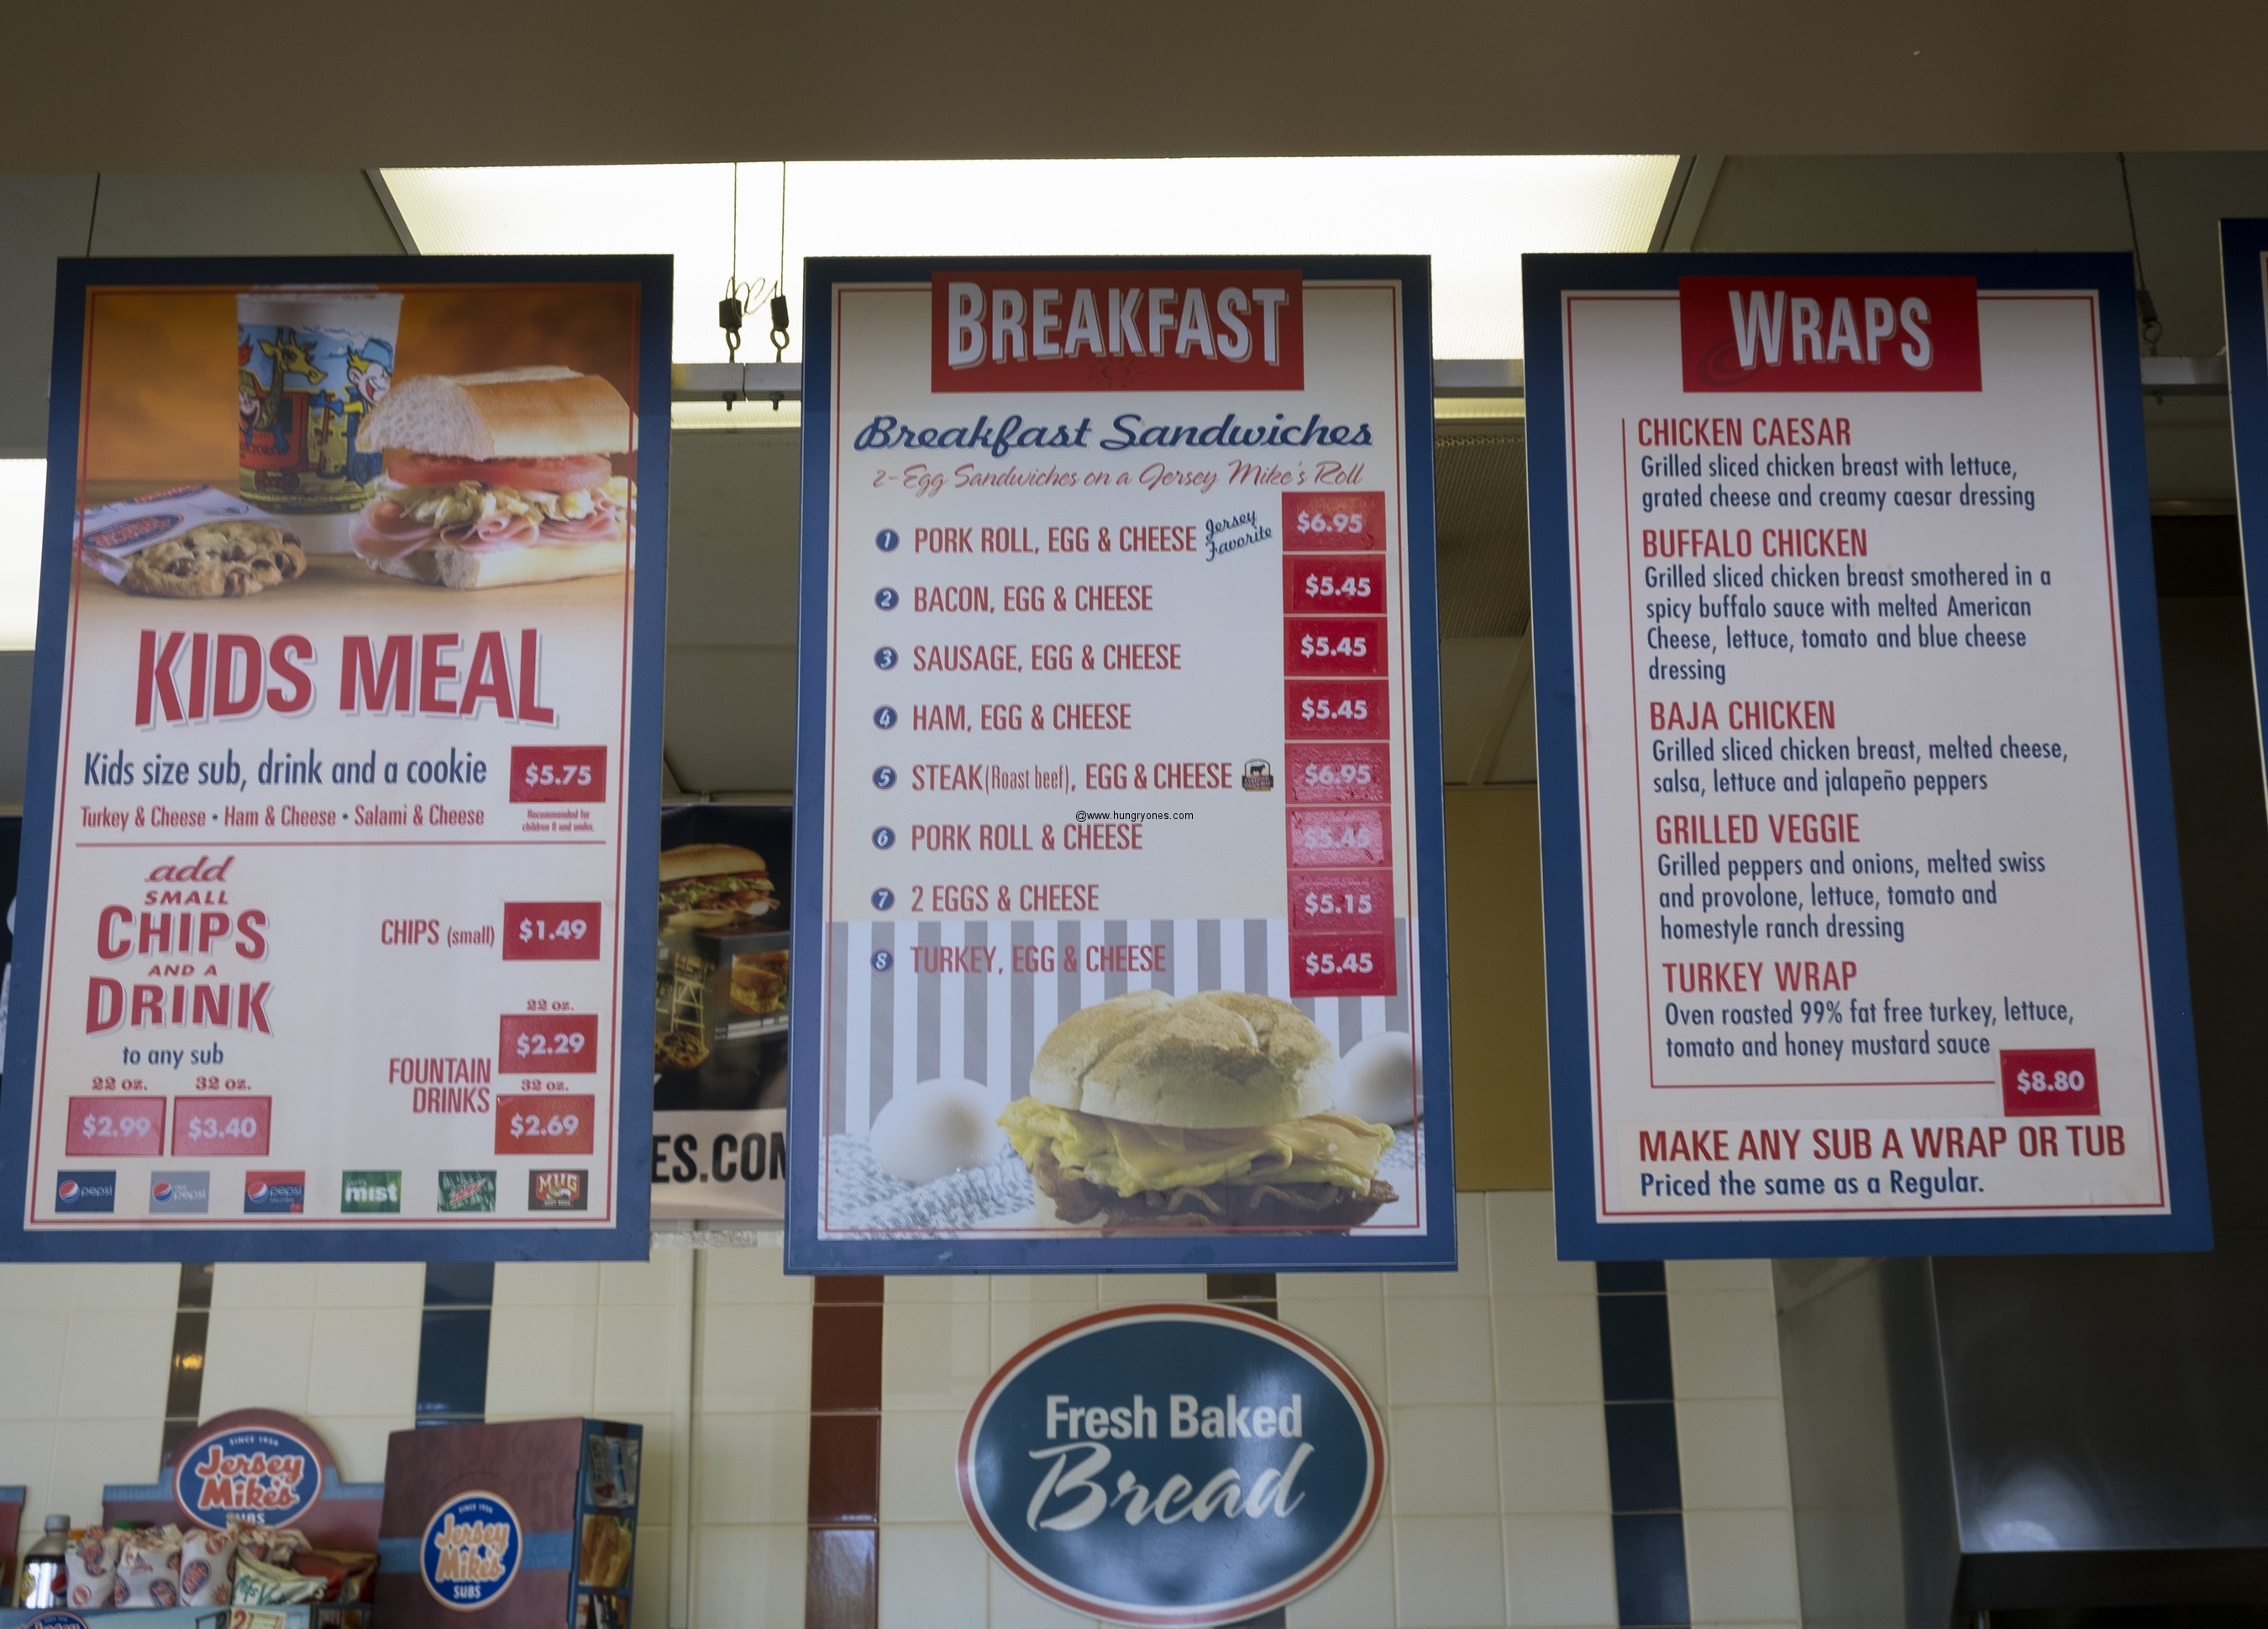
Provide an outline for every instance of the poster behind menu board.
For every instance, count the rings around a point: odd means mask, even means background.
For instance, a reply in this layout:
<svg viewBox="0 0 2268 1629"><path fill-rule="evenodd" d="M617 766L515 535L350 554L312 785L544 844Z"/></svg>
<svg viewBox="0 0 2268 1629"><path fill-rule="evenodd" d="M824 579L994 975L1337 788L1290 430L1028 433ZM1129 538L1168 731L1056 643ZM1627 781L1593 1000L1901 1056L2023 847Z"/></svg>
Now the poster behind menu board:
<svg viewBox="0 0 2268 1629"><path fill-rule="evenodd" d="M806 970L793 988L789 1266L815 1272L1445 1267L1454 1264L1431 446L1429 265L1423 258L827 262L808 262L795 925Z"/></svg>
<svg viewBox="0 0 2268 1629"><path fill-rule="evenodd" d="M0 1131L0 1256L43 1259L641 1258L647 1253L651 1031L667 453L669 262L662 258L71 261L60 263L34 711Z"/></svg>
<svg viewBox="0 0 2268 1629"><path fill-rule="evenodd" d="M1557 1231L1566 1257L1782 1257L2206 1248L2211 1243L2158 652L2131 262L2123 255L1708 257L1531 256L1525 261L1530 469Z"/></svg>

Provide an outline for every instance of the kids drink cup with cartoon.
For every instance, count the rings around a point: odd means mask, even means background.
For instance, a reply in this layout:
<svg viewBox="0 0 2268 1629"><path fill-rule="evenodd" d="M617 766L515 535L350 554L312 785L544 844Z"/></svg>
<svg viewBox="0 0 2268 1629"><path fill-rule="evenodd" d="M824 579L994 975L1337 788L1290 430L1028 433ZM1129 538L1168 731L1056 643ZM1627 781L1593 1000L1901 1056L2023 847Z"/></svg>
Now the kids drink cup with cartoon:
<svg viewBox="0 0 2268 1629"><path fill-rule="evenodd" d="M238 295L238 425L240 498L288 521L309 552L349 553L352 517L372 500L383 458L358 447L360 427L392 383L401 295L372 291L280 288Z"/></svg>

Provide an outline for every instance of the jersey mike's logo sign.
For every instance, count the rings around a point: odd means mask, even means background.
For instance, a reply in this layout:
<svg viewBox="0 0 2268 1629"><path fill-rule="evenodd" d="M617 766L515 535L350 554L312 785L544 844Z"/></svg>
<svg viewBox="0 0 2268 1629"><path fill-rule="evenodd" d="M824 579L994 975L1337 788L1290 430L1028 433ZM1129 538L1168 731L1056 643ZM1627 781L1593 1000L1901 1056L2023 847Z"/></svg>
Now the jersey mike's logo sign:
<svg viewBox="0 0 2268 1629"><path fill-rule="evenodd" d="M972 1405L961 1436L957 1467L962 1502L982 1540L1018 1579L1057 1604L1115 1623L1184 1629L1226 1624L1268 1611L1317 1586L1355 1552L1377 1512L1384 1471L1384 1438L1375 1412L1352 1376L1322 1348L1270 1320L1226 1307L1172 1304L1130 1307L1074 1321L1029 1345L995 1374Z"/></svg>
<svg viewBox="0 0 2268 1629"><path fill-rule="evenodd" d="M208 1528L223 1529L232 1516L269 1527L286 1527L305 1515L321 1495L321 1460L314 1446L285 1430L265 1426L224 1430L194 1442L180 1459L173 1492L181 1509L194 1521Z"/></svg>
<svg viewBox="0 0 2268 1629"><path fill-rule="evenodd" d="M1973 277L1924 276L1687 277L1678 279L1684 389L1690 392L1837 392L1898 391L1973 392L1982 390L1977 284Z"/></svg>
<svg viewBox="0 0 2268 1629"><path fill-rule="evenodd" d="M932 390L936 392L1300 390L1304 388L1302 278L1296 269L1232 269L937 272L932 284Z"/></svg>
<svg viewBox="0 0 2268 1629"><path fill-rule="evenodd" d="M463 1493L434 1512L420 1545L420 1568L428 1589L446 1608L467 1611L485 1608L510 1587L522 1559L521 1526L514 1510L502 1498L485 1491Z"/></svg>

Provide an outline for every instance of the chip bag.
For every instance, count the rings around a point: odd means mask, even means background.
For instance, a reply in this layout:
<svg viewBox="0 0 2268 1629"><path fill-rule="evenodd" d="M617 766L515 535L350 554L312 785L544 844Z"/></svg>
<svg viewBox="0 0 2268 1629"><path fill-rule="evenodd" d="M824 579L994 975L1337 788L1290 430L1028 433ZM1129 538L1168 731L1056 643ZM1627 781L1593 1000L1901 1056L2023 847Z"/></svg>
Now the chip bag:
<svg viewBox="0 0 2268 1629"><path fill-rule="evenodd" d="M287 1568L239 1555L232 1583L232 1602L236 1607L281 1606L319 1600L325 1589L325 1581L320 1577L306 1577Z"/></svg>
<svg viewBox="0 0 2268 1629"><path fill-rule="evenodd" d="M196 1607L225 1606L231 1603L231 1573L235 1553L234 1541L226 1531L199 1528L188 1532L183 1537L180 1560L180 1583L182 1605Z"/></svg>
<svg viewBox="0 0 2268 1629"><path fill-rule="evenodd" d="M75 1610L109 1606L114 1590L122 1534L108 1532L89 1532L71 1544L65 1556L70 1605Z"/></svg>
<svg viewBox="0 0 2268 1629"><path fill-rule="evenodd" d="M180 1604L180 1566L183 1538L178 1527L170 1526L136 1529L124 1535L119 1547L111 1604L116 1607L144 1609L173 1607Z"/></svg>
<svg viewBox="0 0 2268 1629"><path fill-rule="evenodd" d="M247 1558L279 1568L289 1568L293 1556L310 1546L306 1536L298 1529L270 1528L232 1516L228 1519L228 1535L234 1543L239 1559Z"/></svg>

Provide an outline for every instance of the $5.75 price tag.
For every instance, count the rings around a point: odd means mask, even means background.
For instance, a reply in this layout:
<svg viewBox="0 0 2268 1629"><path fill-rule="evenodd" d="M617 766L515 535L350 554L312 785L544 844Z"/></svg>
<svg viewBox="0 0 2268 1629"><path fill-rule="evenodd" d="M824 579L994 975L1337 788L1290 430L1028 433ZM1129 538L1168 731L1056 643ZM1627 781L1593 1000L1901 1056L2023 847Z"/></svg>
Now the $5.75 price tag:
<svg viewBox="0 0 2268 1629"><path fill-rule="evenodd" d="M511 752L510 800L514 803L587 803L603 801L607 794L607 748L603 746L515 746Z"/></svg>
<svg viewBox="0 0 2268 1629"><path fill-rule="evenodd" d="M588 1154L593 1152L594 1096L591 1095L501 1095L497 1097L494 1152L497 1154Z"/></svg>
<svg viewBox="0 0 2268 1629"><path fill-rule="evenodd" d="M594 1014L524 1014L501 1016L498 1071L513 1075L597 1072L598 1015Z"/></svg>

